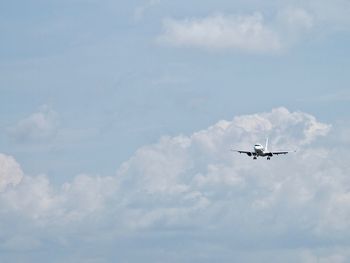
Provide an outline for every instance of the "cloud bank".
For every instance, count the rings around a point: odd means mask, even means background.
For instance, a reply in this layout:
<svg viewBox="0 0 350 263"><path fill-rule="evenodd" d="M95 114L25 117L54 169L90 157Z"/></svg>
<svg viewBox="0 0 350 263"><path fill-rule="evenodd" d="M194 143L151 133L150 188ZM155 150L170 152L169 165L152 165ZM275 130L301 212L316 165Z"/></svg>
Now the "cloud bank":
<svg viewBox="0 0 350 263"><path fill-rule="evenodd" d="M26 225L15 231L15 240L13 233L3 232L0 238L4 250L27 241L36 249L40 249L43 240L50 239L59 247L82 242L97 245L101 242L113 243L122 240L132 242L135 249L144 247L145 243L137 243L140 239L152 244L147 249L156 255L164 244L161 255L175 260L200 261L202 257L213 260L220 250L223 262L235 260L246 262L260 262L262 255L267 259L276 259L276 255L301 262L312 262L323 259L345 259L349 256L346 252L350 235L350 223L349 167L347 161L337 157L343 154L342 149L328 148L316 143L329 133L331 126L318 121L314 116L301 112L291 112L284 108L277 108L270 112L239 116L230 121L223 120L206 129L196 132L189 136L163 137L155 144L142 147L118 169L116 175L107 177L80 175L60 187L54 186L46 175L30 176L24 175L19 165L12 157L1 155L0 177L1 181L0 203L2 208L0 223L5 223L15 217L26 221ZM229 151L232 146L248 150L253 143L264 140L266 135L270 136L272 150L298 148L298 153L274 158L270 162L263 159L253 161L248 156L236 154ZM176 239L185 240L186 247L177 246ZM169 247L177 250L176 256ZM112 254L116 251L112 249L108 252ZM103 262L110 262L105 258Z"/></svg>

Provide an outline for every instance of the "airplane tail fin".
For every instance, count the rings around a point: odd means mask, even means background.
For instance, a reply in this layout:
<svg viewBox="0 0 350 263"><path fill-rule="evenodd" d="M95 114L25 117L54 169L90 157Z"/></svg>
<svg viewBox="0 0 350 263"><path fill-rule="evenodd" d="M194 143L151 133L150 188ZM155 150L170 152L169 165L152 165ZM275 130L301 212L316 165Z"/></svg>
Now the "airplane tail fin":
<svg viewBox="0 0 350 263"><path fill-rule="evenodd" d="M268 137L266 138L265 151L268 151Z"/></svg>

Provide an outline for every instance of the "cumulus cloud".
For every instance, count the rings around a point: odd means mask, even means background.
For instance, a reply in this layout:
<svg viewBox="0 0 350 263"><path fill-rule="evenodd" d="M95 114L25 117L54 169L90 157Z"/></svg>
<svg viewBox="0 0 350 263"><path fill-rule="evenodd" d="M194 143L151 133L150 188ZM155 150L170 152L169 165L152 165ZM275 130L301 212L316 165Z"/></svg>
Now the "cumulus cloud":
<svg viewBox="0 0 350 263"><path fill-rule="evenodd" d="M256 14L244 16L232 16L216 15L203 18L197 18L181 20L169 19L165 20L163 24L163 34L157 38L159 42L175 46L200 47L210 49L239 49L249 51L270 51L279 50L281 47L279 36L274 32L265 24L263 16L257 12Z"/></svg>
<svg viewBox="0 0 350 263"><path fill-rule="evenodd" d="M108 198L115 194L116 184L114 177L107 177L91 176L82 174L75 177L73 181L64 184L58 189L53 186L46 175L30 176L25 176L21 182L16 188L12 188L6 191L1 194L1 199L3 203L3 207L20 213L26 217L45 225L64 225L72 222L76 222L89 215L101 211L108 203Z"/></svg>
<svg viewBox="0 0 350 263"><path fill-rule="evenodd" d="M249 52L276 52L281 50L285 50L312 36L325 36L334 34L336 32L348 32L350 23L349 15L350 9L350 3L346 0L336 0L332 1L318 0L309 0L301 1L290 0L286 1L274 1L260 2L255 6L259 8L255 14L224 14L212 15L201 17L188 17L181 19L165 19L163 22L163 31L157 39L160 43L172 46L181 47L203 48L213 50L237 50ZM238 10L251 9L251 3L244 2L233 4Z"/></svg>
<svg viewBox="0 0 350 263"><path fill-rule="evenodd" d="M294 43L313 28L314 24L314 18L311 13L302 8L295 8L290 7L279 10L272 18L266 19L262 13L258 12L251 15L228 15L218 14L200 18L174 19L165 19L163 22L163 32L157 39L158 42L172 46L183 47L194 47L218 50L224 49L240 50L248 52L257 52L261 53L272 52L277 52L287 48Z"/></svg>
<svg viewBox="0 0 350 263"><path fill-rule="evenodd" d="M43 105L38 112L34 113L27 117L21 120L14 126L9 128L8 131L9 134L14 140L19 141L27 142L28 141L39 141L46 140L50 139L54 137L57 131L59 123L58 116L56 112L52 110L49 106Z"/></svg>
<svg viewBox="0 0 350 263"><path fill-rule="evenodd" d="M285 108L277 108L270 112L239 116L230 121L222 120L210 127L187 136L163 137L155 144L142 147L119 168L115 176L103 177L88 175L80 175L58 188L53 185L45 175L33 177L25 175L15 186L4 189L0 196L0 201L3 208L1 221L16 214L29 219L32 224L50 228L54 235L59 228L60 233L76 231L84 238L94 231L92 235L104 235L120 238L144 234L144 238L152 238L152 234L160 236L164 233L170 233L174 236L185 240L190 239L196 247L189 244L189 251L182 251L185 258L199 247L207 247L201 256L208 257L219 248L229 253L231 259L249 262L260 262L259 253L263 251L272 251L269 259L275 250L285 249L293 252L292 259L301 262L311 262L316 258L343 258L345 254L331 247L344 245L350 238L350 225L349 168L347 161L338 158L336 154L346 156L346 149L325 147L315 144L320 137L327 136L331 129L330 125L320 122L312 115L302 112L291 112ZM272 150L298 148L298 153L274 158L270 162L263 159L253 160L247 156L229 152L231 146L249 150L253 143L264 140L266 135L270 136ZM2 247L12 246L22 242L23 238L12 240L8 237ZM235 255L224 249L229 245L240 252ZM325 247L330 251L320 252ZM95 238L87 237L92 243ZM255 259L248 255L257 255Z"/></svg>
<svg viewBox="0 0 350 263"><path fill-rule="evenodd" d="M190 136L164 137L158 144L141 148L123 167L119 172L122 184L127 191L138 193L133 197L135 203L144 202L147 197L153 198L164 195L168 197L160 202L170 201L164 207L163 214L158 210L159 219L153 215L153 224L161 220L165 225L173 221L172 216L167 216L169 206L173 211L177 206L178 214L190 221L194 214L200 214L201 208L205 211L216 208L219 204L222 208L233 205L228 203L228 199L234 203L234 198L230 200L227 195L233 195L244 192L245 198L236 208L232 207L232 211L242 210L250 213L257 211L246 207L265 207L277 197L273 197L273 187L279 193L278 188L283 185L290 191L297 190L298 186L294 184L295 189L289 189L287 182L290 178L277 174L271 177L260 178L246 158L239 158L228 154L229 148L233 145L238 148L249 149L254 142L264 140L264 136L269 134L272 140L271 147L298 148L304 147L320 136L326 135L330 128L329 125L318 122L313 116L300 112L291 113L286 108L278 108L269 113L264 113L237 117L230 121L221 121L205 130L197 132ZM310 162L314 155L323 158L324 151L310 153L310 150L301 152L299 158L305 158L304 162ZM285 158L273 164L276 171L283 171L282 167L287 164ZM262 163L261 174L269 174L271 166ZM279 177L287 180L279 186L275 181ZM229 220L239 220L234 213L227 216ZM288 157L289 161L295 162L299 160L292 155ZM258 196L254 196L258 190L263 190ZM295 171L291 171L289 175L293 175ZM250 196L251 190L255 194ZM292 202L296 201L290 196ZM146 215L149 210L145 210ZM129 198L129 202L133 201Z"/></svg>

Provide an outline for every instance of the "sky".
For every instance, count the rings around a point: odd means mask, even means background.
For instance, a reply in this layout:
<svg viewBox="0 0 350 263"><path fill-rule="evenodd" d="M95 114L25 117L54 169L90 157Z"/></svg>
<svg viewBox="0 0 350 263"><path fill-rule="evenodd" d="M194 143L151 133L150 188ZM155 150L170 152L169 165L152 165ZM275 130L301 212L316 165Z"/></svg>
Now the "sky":
<svg viewBox="0 0 350 263"><path fill-rule="evenodd" d="M350 126L350 63L348 56L350 49L350 2L346 0L201 1L139 0L123 1L101 0L22 1L15 0L0 2L0 227L0 262L7 262L270 262L350 262L350 170L348 153ZM268 161L229 152L231 147L249 151L254 143L264 143L266 137L270 138L270 150L297 150L285 156L277 156Z"/></svg>

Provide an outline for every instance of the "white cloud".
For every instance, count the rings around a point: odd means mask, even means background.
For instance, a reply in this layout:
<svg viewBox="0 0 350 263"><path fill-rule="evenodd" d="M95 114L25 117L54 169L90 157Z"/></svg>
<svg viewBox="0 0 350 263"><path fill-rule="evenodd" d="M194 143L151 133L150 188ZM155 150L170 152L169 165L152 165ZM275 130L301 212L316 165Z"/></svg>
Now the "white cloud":
<svg viewBox="0 0 350 263"><path fill-rule="evenodd" d="M202 209L209 210L214 209L218 206L233 206L227 201L233 201L225 195L237 194L246 188L246 196L240 201L244 202L233 210L241 209L249 214L257 211L246 207L270 207L280 198L275 196L283 185L286 191L296 191L301 203L307 200L310 193L299 184L298 180L289 185L287 182L295 171L284 171L284 175L278 174L263 179L255 172L251 163L242 156L232 156L228 151L233 144L238 148L249 149L254 142L264 139L265 135L270 134L272 141L271 147L301 148L309 144L319 136L326 135L330 127L315 120L313 116L300 112L291 113L283 107L267 113L236 117L233 121L221 121L205 130L197 132L190 137L182 136L171 138L164 137L158 144L141 148L137 152L134 157L124 164L123 168L119 173L123 187L130 193L134 192L136 194L128 197L129 202L144 203L148 197L152 199L156 197L167 196L162 202L168 201L163 215L158 209L157 217L152 213L153 222L148 220L149 225L158 224L160 219L166 224L174 220L167 216L167 207L173 208L177 207L180 217L191 218ZM286 159L278 160L274 167L278 171L283 171L283 167L288 162L297 162L298 166L315 158L323 158L323 151L314 152L303 151L298 158L304 159L301 163L293 154ZM271 167L263 162L260 173L266 175ZM256 194L261 190L259 196L249 195L250 190ZM234 222L235 214L227 215ZM290 196L292 202L299 202ZM251 175L251 181L246 181ZM300 179L298 175L294 176Z"/></svg>
<svg viewBox="0 0 350 263"><path fill-rule="evenodd" d="M339 159L338 156L347 156L346 149L317 146L313 143L330 132L330 125L319 122L314 116L301 112L291 112L284 108L278 108L269 112L235 117L232 121L220 121L212 126L188 136L164 137L156 144L142 147L119 168L115 176L105 177L80 175L58 188L52 185L47 176L25 177L13 187L4 188L0 196L0 201L3 208L0 222L16 214L29 219L28 228L39 225L51 231L36 235L53 235L73 232L92 243L103 235L113 238L121 238L142 233L169 233L185 239L183 229L189 234L198 233L190 237L199 246L209 246L204 254L208 256L216 246L224 249L226 245L245 248L242 259L253 253L257 257L248 262L259 262L259 252L266 251L273 253L283 248L294 254L293 258L312 260L318 249L326 247L330 250L318 257L325 260L334 258L343 259L343 255L331 247L343 244L350 236L350 198L348 193L349 177L349 167L346 158ZM255 161L245 155L241 155L228 151L233 146L248 150L253 143L264 140L266 135L270 136L272 149L298 148L298 153L274 158L270 162L263 159ZM22 243L22 239L12 241L8 235L4 247ZM184 256L196 247L189 247ZM206 244L202 243L202 236L206 237Z"/></svg>
<svg viewBox="0 0 350 263"><path fill-rule="evenodd" d="M226 15L220 14L199 18L173 19L165 19L163 22L163 30L162 35L158 36L157 41L167 45L181 47L194 47L215 50L239 50L248 52L269 53L284 50L295 44L312 30L315 26L315 15L306 9L301 7L287 7L289 6L275 10L275 15L265 16L261 12L257 12L251 15Z"/></svg>
<svg viewBox="0 0 350 263"><path fill-rule="evenodd" d="M192 206L175 208L171 205L172 209L170 214L178 210L187 213L193 209L199 209L211 203L202 190L211 186L215 189L227 185L236 186L246 182L239 171L243 166L238 161L237 156L233 156L227 151L233 143L237 147L250 148L252 143L264 139L268 133L271 138L271 147L278 145L283 145L288 148L305 146L320 136L326 135L331 126L318 122L313 116L300 112L291 113L286 108L278 108L269 113L263 113L237 117L230 121L221 121L205 130L197 132L190 136L164 137L156 144L140 148L131 159L123 164L116 177L99 177L84 175L77 176L72 182L66 183L58 190L53 188L46 175L41 175L34 177L25 176L17 187L6 191L2 196L10 206L17 210L27 211L33 218L44 218L61 217L67 220L79 220L89 214L104 208L108 199L116 195L120 196L127 207L130 202L133 207L138 207L138 202L147 204L147 197L163 202L166 200L174 202L192 203ZM152 219L158 220L162 210L156 209L149 218L147 226L152 225ZM162 201L157 199L161 197L167 197ZM313 154L305 155L308 159ZM243 164L247 163L243 157Z"/></svg>
<svg viewBox="0 0 350 263"><path fill-rule="evenodd" d="M23 177L23 173L20 166L15 160L13 157L2 154L0 154L0 192L4 190L6 187L10 185L15 186L20 183Z"/></svg>
<svg viewBox="0 0 350 263"><path fill-rule="evenodd" d="M281 42L278 35L267 26L262 15L258 13L245 16L233 16L216 15L203 18L195 18L182 20L168 19L163 22L163 34L157 38L159 42L174 46L178 46L199 47L209 49L236 49L256 52L275 51L281 49Z"/></svg>
<svg viewBox="0 0 350 263"><path fill-rule="evenodd" d="M81 220L90 214L97 213L105 208L109 198L116 193L116 182L114 177L108 177L90 176L82 174L75 177L73 181L64 183L60 189L56 189L50 182L47 176L43 175L35 176L25 176L21 182L16 188L12 188L7 191L3 192L0 199L3 201L3 206L10 210L16 211L21 213L25 216L36 221L41 224L48 225L64 225Z"/></svg>
<svg viewBox="0 0 350 263"><path fill-rule="evenodd" d="M58 116L56 112L51 109L46 105L43 105L38 112L34 113L27 117L21 120L14 126L8 129L9 135L14 139L18 141L38 141L50 139L56 134L59 125Z"/></svg>
<svg viewBox="0 0 350 263"><path fill-rule="evenodd" d="M224 14L212 15L201 17L188 17L181 19L165 19L163 22L163 32L158 36L157 41L164 44L177 47L188 47L215 50L238 50L248 52L276 52L287 49L299 43L304 39L318 39L322 40L324 36L329 36L335 32L344 31L348 31L350 23L349 15L350 9L350 3L346 0L324 1L309 0L301 1L291 0L287 1L272 1L264 2L258 1L255 5L257 9L255 14ZM243 9L252 10L252 3L242 3L233 4L238 11Z"/></svg>

